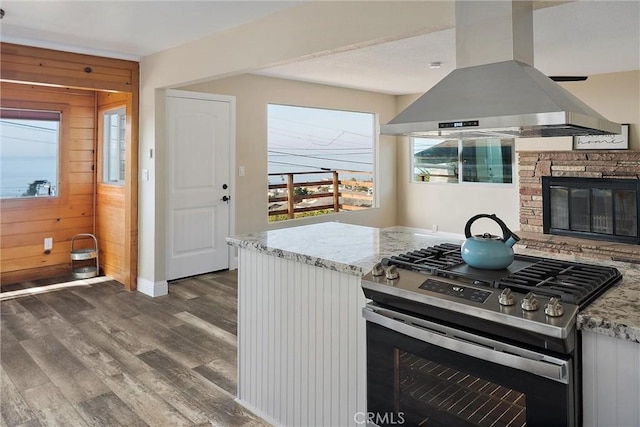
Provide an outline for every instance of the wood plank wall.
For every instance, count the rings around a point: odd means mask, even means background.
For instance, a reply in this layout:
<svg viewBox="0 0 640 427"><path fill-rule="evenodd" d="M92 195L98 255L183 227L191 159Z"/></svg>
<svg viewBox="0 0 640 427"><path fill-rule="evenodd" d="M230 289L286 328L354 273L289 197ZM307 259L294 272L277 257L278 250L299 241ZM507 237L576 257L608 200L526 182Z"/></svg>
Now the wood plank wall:
<svg viewBox="0 0 640 427"><path fill-rule="evenodd" d="M125 255L125 230L122 226L125 222L125 186L102 183L103 169L103 153L100 149L97 154L97 174L96 215L96 234L100 237L98 241L100 257L100 263L105 275L112 277L121 282L125 281L126 264ZM101 114L105 111L127 106L132 95L124 93L117 93L99 92L97 97L98 115L98 146L103 147L103 131Z"/></svg>
<svg viewBox="0 0 640 427"><path fill-rule="evenodd" d="M136 289L137 271L137 213L139 66L137 62L92 56L5 43L0 43L0 79L2 83L0 98L1 104L30 101L51 104L55 107L65 108L64 116L76 117L72 122L63 120L63 143L61 153L60 196L55 199L0 201L0 285L52 276L70 271L70 239L74 234L89 232L96 234L98 241L105 240L100 255L102 267L130 290ZM127 105L127 166L123 196L112 197L105 189L97 190L95 159L97 107L96 96L102 96L102 104L125 97ZM111 217L115 222L100 230L95 227L94 195L101 195L102 205L124 207L124 212ZM54 248L50 255L44 255L43 237L54 237ZM124 235L124 243L120 246L109 245L116 231ZM105 211L102 217L103 222L111 213Z"/></svg>
<svg viewBox="0 0 640 427"><path fill-rule="evenodd" d="M68 272L70 268L71 237L78 233L93 233L94 212L93 201L94 184L95 104L95 92L82 90L9 83L0 83L0 101L3 107L47 109L58 106L63 112L60 143L59 182L59 197L47 198L3 199L0 206L0 271L2 284ZM43 244L45 237L53 237L53 248L49 254L45 254ZM47 267L34 276L32 269Z"/></svg>
<svg viewBox="0 0 640 427"><path fill-rule="evenodd" d="M59 51L5 43L0 43L0 52L2 59L2 65L0 75L3 80L47 84L55 84L70 87L99 90L107 90L132 93L137 93L137 88L139 70L138 63L134 62Z"/></svg>

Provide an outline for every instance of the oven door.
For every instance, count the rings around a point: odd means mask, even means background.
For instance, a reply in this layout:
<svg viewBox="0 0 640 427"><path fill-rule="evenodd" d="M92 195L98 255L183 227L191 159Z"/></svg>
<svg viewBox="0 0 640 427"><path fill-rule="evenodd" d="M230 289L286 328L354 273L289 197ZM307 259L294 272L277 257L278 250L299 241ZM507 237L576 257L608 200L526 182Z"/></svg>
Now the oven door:
<svg viewBox="0 0 640 427"><path fill-rule="evenodd" d="M511 345L374 305L369 304L362 310L367 323L367 422L374 425L467 426L575 426L575 408L572 361L570 357L563 359Z"/></svg>

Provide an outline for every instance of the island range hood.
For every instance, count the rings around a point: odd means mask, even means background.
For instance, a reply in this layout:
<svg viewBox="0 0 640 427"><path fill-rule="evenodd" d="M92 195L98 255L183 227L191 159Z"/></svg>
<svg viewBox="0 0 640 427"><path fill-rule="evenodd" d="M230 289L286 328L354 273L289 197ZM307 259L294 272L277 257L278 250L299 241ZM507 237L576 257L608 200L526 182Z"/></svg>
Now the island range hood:
<svg viewBox="0 0 640 427"><path fill-rule="evenodd" d="M533 67L533 12L532 1L456 1L455 8L456 32L456 69L448 75L387 124L381 127L381 134L444 138L464 138L546 137L586 135L619 134L622 126L609 121L548 77Z"/></svg>

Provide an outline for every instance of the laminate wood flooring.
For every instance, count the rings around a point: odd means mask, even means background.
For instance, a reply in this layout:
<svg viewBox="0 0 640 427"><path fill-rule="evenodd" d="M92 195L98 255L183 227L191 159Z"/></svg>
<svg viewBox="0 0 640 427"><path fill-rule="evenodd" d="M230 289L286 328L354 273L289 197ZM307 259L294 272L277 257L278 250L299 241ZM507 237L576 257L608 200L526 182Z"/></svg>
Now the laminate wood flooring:
<svg viewBox="0 0 640 427"><path fill-rule="evenodd" d="M0 382L1 426L177 426L210 425L228 427L270 425L236 403L237 368L237 276L235 270L208 274L172 282L167 296L152 298L137 292L128 292L118 282L110 281L10 299L0 302Z"/></svg>

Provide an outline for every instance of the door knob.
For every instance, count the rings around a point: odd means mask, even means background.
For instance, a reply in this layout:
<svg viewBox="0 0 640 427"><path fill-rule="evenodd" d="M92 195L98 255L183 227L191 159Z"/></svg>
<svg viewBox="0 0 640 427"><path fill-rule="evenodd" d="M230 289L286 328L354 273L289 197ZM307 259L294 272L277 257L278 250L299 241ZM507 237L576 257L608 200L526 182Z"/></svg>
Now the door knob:
<svg viewBox="0 0 640 427"><path fill-rule="evenodd" d="M225 202L228 202L230 199L230 197L229 197L225 195L226 196L223 196L221 200Z"/></svg>

